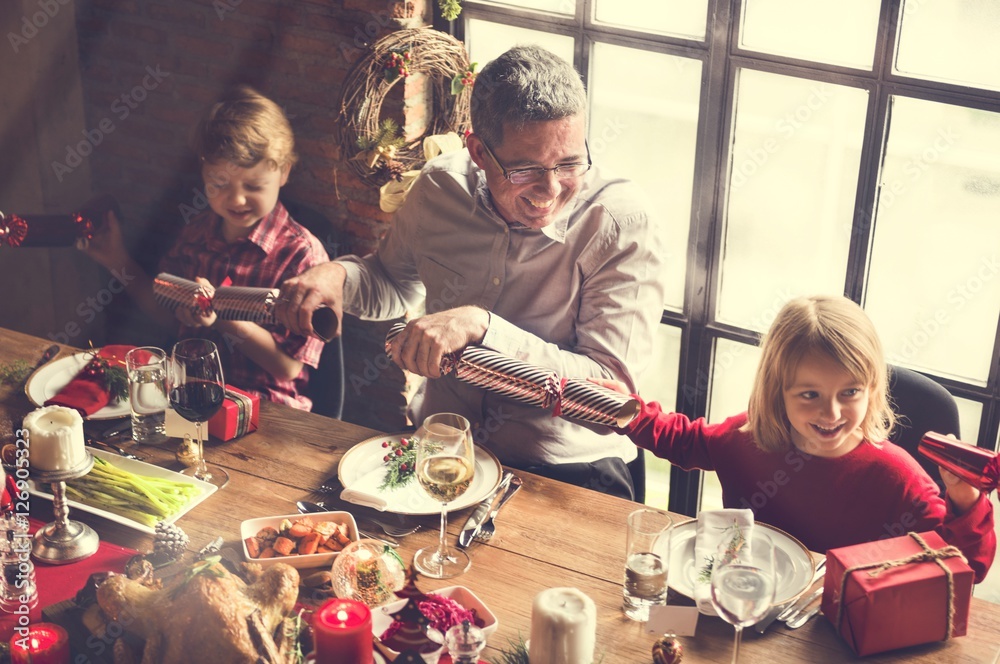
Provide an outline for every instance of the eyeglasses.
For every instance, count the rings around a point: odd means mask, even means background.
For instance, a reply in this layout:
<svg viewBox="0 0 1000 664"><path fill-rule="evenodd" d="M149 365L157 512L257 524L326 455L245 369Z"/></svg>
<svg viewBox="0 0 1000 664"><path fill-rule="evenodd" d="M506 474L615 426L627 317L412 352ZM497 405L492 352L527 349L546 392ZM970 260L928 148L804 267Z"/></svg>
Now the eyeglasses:
<svg viewBox="0 0 1000 664"><path fill-rule="evenodd" d="M589 150L589 145L585 140L585 145L587 152L587 160L585 164L581 162L564 164L559 164L551 168L540 167L508 170L500 163L487 143L480 139L488 155L494 163L501 171L504 177L510 182L517 185L533 183L539 181L548 172L553 172L558 179L565 179L578 177L589 171L592 165L591 156Z"/></svg>

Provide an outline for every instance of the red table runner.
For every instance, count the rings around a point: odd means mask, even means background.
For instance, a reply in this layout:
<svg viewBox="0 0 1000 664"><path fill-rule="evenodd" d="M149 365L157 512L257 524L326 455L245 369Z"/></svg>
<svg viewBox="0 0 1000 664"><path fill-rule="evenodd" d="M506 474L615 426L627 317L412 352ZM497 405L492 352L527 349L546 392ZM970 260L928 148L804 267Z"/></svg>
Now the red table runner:
<svg viewBox="0 0 1000 664"><path fill-rule="evenodd" d="M91 574L108 571L123 573L125 564L137 551L102 541L94 555L74 563L63 565L53 565L34 560L39 601L29 614L30 622L42 622L42 609L71 598L83 587ZM0 612L0 639L8 642L12 636L19 616L13 614ZM30 530L32 534L45 524L35 519L30 519Z"/></svg>

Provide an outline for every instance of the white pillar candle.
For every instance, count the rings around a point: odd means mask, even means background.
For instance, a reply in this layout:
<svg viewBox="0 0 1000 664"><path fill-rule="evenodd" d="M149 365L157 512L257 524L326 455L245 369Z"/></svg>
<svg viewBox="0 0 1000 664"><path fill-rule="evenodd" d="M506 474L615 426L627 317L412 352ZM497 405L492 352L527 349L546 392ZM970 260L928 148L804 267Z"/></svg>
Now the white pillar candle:
<svg viewBox="0 0 1000 664"><path fill-rule="evenodd" d="M594 658L596 623L596 606L592 599L576 588L551 588L538 593L533 601L529 648L529 659L531 664L593 664Z"/></svg>
<svg viewBox="0 0 1000 664"><path fill-rule="evenodd" d="M48 406L29 413L23 420L23 426L29 433L29 463L32 468L45 471L64 471L77 467L85 461L86 457L84 442L83 419L77 410L59 406Z"/></svg>

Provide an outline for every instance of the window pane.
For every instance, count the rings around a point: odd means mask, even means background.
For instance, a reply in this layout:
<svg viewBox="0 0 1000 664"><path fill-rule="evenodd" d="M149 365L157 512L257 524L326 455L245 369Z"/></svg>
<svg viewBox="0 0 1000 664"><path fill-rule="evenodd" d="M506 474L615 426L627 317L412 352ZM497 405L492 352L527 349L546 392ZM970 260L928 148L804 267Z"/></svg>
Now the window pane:
<svg viewBox="0 0 1000 664"><path fill-rule="evenodd" d="M688 238L690 223L702 65L698 60L622 47L599 42L594 45L590 83L591 112L589 141L594 162L602 168L635 181L644 189L662 226L665 239L666 305L678 310L683 308ZM648 85L648 71L659 71L657 85Z"/></svg>
<svg viewBox="0 0 1000 664"><path fill-rule="evenodd" d="M576 0L485 0L490 4L508 6L567 15L574 15L576 7Z"/></svg>
<svg viewBox="0 0 1000 664"><path fill-rule="evenodd" d="M570 63L574 63L574 41L572 37L469 18L466 28L466 45L470 55L470 61L478 63L480 69L488 62L516 45L535 44L546 48Z"/></svg>
<svg viewBox="0 0 1000 664"><path fill-rule="evenodd" d="M707 0L596 0L595 21L600 22L692 39L704 40L706 34Z"/></svg>
<svg viewBox="0 0 1000 664"><path fill-rule="evenodd" d="M1000 114L897 96L891 100L886 151L879 180L879 193L865 307L876 324L891 362L932 373L986 385L1000 316L1000 158Z"/></svg>
<svg viewBox="0 0 1000 664"><path fill-rule="evenodd" d="M680 328L661 324L658 329L653 357L639 385L639 393L646 401L658 401L666 410L674 410L677 399L677 389L681 341L682 335ZM670 463L646 452L646 504L666 509L669 501Z"/></svg>
<svg viewBox="0 0 1000 664"><path fill-rule="evenodd" d="M992 0L939 0L935 3L924 0L905 0L902 7L894 71L899 74L996 90L1000 90L1000 4Z"/></svg>
<svg viewBox="0 0 1000 664"><path fill-rule="evenodd" d="M957 404L959 413L961 438L963 441L976 444L979 437L980 425L983 412L983 403L955 396L954 398Z"/></svg>
<svg viewBox="0 0 1000 664"><path fill-rule="evenodd" d="M760 357L760 351L758 347L724 339L716 339L713 360L712 378L707 421L714 423L722 422L729 417L746 411L753 380ZM704 472L700 509L722 509L722 492L716 472Z"/></svg>
<svg viewBox="0 0 1000 664"><path fill-rule="evenodd" d="M813 61L871 70L879 24L880 0L840 0L836 2L804 2L800 0L744 0L743 5L740 44L742 48Z"/></svg>
<svg viewBox="0 0 1000 664"><path fill-rule="evenodd" d="M765 331L777 308L796 295L843 292L868 94L865 90L745 69L738 74L734 139L731 154L728 205L723 249L722 280L717 309L718 319L761 332Z"/></svg>

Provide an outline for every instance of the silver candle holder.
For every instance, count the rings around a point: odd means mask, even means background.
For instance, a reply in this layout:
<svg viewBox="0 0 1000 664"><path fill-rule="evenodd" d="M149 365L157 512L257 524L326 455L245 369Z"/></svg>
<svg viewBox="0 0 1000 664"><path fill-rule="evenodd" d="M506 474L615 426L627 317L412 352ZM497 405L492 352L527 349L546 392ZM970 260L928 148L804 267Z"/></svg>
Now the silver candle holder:
<svg viewBox="0 0 1000 664"><path fill-rule="evenodd" d="M55 471L46 471L35 468L31 470L32 480L36 483L50 483L53 499L53 509L55 520L37 531L33 541L32 554L38 559L51 564L67 564L90 557L98 550L99 538L96 532L85 524L69 520L69 506L66 499L66 481L72 480L87 474L94 465L94 458L88 450L85 461L71 469Z"/></svg>

